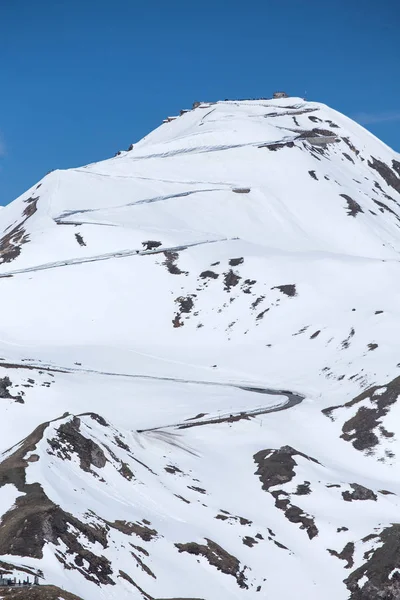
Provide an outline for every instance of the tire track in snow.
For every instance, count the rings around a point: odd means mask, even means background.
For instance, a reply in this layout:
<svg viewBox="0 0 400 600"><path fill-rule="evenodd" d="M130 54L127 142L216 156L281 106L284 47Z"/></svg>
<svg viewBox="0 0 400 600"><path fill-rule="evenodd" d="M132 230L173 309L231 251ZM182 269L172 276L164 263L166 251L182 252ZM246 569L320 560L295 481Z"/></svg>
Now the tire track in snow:
<svg viewBox="0 0 400 600"><path fill-rule="evenodd" d="M227 241L237 240L239 238L221 238L219 239L195 242L181 245L153 250L125 250L93 256L69 259L61 261L57 261L5 272L0 274L0 278L4 278L15 275L52 269L63 267L107 260L120 258L124 258L132 256L144 256L156 254L161 254L165 252L176 252L185 250L191 247Z"/></svg>
<svg viewBox="0 0 400 600"><path fill-rule="evenodd" d="M184 197L199 193L206 192L229 191L230 187L218 188L194 190L172 194L159 196L135 201L120 205L114 206L112 208L113 210L137 205L154 203L164 201L171 199ZM57 222L61 219L63 219L80 214L90 213L107 210L103 207L98 207L100 208L65 211L53 219Z"/></svg>
<svg viewBox="0 0 400 600"><path fill-rule="evenodd" d="M188 419L181 422L140 430L136 433L156 432L167 428L184 429L206 425L237 421L265 414L283 411L299 404L305 399L304 395L295 392L251 385L247 383L242 384L229 382L207 381L160 376L156 376L140 374L110 372L84 368L75 368L44 364L26 363L12 363L0 362L0 367L11 369L37 370L67 374L94 374L103 376L150 380L193 385L222 387L241 390L247 392L271 396L286 396L287 401L271 406L259 406L254 409L231 412L223 415L219 414L203 420L196 420L202 417Z"/></svg>

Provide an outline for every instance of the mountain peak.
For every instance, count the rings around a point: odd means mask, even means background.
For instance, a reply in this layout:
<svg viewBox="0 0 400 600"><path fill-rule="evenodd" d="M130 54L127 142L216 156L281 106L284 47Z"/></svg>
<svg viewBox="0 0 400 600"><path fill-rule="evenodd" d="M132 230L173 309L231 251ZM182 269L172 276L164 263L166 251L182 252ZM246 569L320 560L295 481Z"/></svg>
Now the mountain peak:
<svg viewBox="0 0 400 600"><path fill-rule="evenodd" d="M4 420L0 465L0 568L3 579L36 575L54 597L112 600L178 598L192 600L299 596L315 600L375 600L396 589L399 486L396 479L399 429L395 418L399 393L398 356L400 216L400 157L355 122L322 104L285 96L281 98L194 103L118 156L79 168L53 171L0 213L0 278L3 321L0 343L0 390Z"/></svg>

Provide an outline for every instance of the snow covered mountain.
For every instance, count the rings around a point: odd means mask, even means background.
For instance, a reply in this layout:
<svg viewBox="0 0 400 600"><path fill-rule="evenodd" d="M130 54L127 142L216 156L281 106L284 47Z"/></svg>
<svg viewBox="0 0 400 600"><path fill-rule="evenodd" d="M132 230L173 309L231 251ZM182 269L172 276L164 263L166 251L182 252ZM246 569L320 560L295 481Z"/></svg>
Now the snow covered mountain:
<svg viewBox="0 0 400 600"><path fill-rule="evenodd" d="M351 120L324 105L292 99L204 103L167 122L126 151L109 160L66 171L54 171L0 213L0 292L2 315L0 342L0 387L2 427L0 467L0 569L2 577L36 575L55 592L54 598L176 600L288 599L365 600L400 598L400 479L396 476L400 458L400 354L400 156Z"/></svg>

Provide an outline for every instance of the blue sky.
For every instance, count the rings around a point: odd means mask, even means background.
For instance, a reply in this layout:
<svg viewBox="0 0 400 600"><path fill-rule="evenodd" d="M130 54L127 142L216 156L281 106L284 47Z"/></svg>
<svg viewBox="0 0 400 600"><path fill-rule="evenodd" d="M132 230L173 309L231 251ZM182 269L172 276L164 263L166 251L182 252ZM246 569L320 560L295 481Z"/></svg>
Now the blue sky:
<svg viewBox="0 0 400 600"><path fill-rule="evenodd" d="M0 204L7 204L52 169L73 167L112 156L118 149L124 149L161 123L162 119L199 100L269 96L276 89L324 102L358 120L396 150L400 152L400 0L254 0L247 2L240 0L149 0L141 2L137 0L0 0Z"/></svg>

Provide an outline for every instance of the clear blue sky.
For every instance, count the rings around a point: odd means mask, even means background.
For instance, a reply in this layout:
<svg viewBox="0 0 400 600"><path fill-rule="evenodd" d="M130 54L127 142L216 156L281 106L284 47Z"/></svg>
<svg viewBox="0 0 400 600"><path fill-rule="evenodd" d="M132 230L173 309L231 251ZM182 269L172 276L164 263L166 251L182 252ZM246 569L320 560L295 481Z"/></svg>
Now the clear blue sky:
<svg viewBox="0 0 400 600"><path fill-rule="evenodd" d="M375 134L400 152L400 1L394 0L212 0L0 0L0 204L8 203L52 169L77 166L112 156L118 149L124 149L161 123L162 119L199 100L269 96L276 89L324 102L361 121Z"/></svg>

